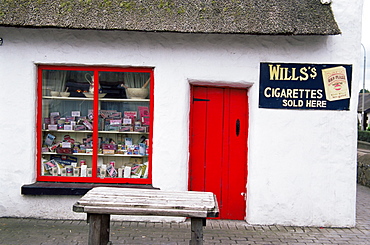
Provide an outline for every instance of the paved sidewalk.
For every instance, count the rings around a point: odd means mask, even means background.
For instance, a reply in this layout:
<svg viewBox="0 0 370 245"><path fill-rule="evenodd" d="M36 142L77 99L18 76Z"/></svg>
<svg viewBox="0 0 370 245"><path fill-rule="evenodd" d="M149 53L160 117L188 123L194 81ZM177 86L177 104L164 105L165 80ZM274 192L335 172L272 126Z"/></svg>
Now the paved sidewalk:
<svg viewBox="0 0 370 245"><path fill-rule="evenodd" d="M205 244L301 244L370 244L370 188L358 185L357 198L357 224L355 228L325 228L272 226L261 226L249 225L243 221L208 220L204 232ZM0 244L13 245L32 245L37 244L44 245L48 244L77 245L87 244L88 226L85 221L67 221L7 218L0 218ZM187 244L190 239L190 221L182 223L157 223L135 222L111 222L111 240L113 245L120 244Z"/></svg>

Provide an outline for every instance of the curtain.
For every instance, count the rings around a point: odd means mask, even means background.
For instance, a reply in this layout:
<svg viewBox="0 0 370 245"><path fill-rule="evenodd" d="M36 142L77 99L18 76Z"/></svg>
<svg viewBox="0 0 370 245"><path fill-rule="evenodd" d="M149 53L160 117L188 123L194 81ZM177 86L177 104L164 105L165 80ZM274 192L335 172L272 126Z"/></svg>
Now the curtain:
<svg viewBox="0 0 370 245"><path fill-rule="evenodd" d="M46 70L44 71L43 72L43 87L44 95L50 95L50 91L53 91L64 92L66 88L65 87L67 75L67 71L51 70Z"/></svg>

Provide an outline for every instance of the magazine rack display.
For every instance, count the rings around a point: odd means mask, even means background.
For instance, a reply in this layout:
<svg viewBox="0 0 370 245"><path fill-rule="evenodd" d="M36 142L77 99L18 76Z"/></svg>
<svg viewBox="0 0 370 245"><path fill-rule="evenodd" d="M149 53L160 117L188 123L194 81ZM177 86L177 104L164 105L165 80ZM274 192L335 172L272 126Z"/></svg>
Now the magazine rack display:
<svg viewBox="0 0 370 245"><path fill-rule="evenodd" d="M153 76L152 69L89 67L66 67L40 66L38 74L39 89L38 108L38 181L117 183L138 183L149 184L151 180L150 168L151 158L151 138L152 112L151 87Z"/></svg>

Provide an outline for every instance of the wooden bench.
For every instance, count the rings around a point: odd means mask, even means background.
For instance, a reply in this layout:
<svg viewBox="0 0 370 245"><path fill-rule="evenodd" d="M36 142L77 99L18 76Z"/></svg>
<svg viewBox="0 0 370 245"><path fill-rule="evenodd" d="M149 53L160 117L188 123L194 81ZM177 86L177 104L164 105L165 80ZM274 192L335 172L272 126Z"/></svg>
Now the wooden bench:
<svg viewBox="0 0 370 245"><path fill-rule="evenodd" d="M143 215L170 216L187 217L191 218L191 239L189 244L203 244L203 226L206 226L206 217L218 217L219 211L216 197L213 193L207 192L183 191L168 191L124 188L103 187L96 187L85 194L73 207L73 211L87 213L87 221L89 224L89 230L88 245L101 245L112 244L109 241L110 219L110 215Z"/></svg>

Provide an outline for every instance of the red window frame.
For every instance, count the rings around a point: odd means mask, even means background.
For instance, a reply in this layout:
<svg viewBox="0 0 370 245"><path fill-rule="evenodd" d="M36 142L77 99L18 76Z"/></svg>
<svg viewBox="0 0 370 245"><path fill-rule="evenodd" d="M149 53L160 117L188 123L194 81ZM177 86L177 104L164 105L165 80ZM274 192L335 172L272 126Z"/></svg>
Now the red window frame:
<svg viewBox="0 0 370 245"><path fill-rule="evenodd" d="M39 65L37 68L37 95L36 130L36 151L37 181L60 182L100 183L113 183L117 184L121 183L136 184L152 184L152 142L154 103L154 68L118 67L92 66L69 66ZM42 72L45 70L58 70L81 71L90 71L94 72L94 77L98 78L98 72L144 72L150 74L150 100L149 104L150 116L149 135L148 137L150 142L149 147L148 165L149 169L148 174L148 178L113 178L109 177L101 178L97 176L97 164L98 152L97 145L93 146L92 163L92 169L93 177L81 177L59 176L43 176L41 173L41 167L42 153L41 149L42 145L42 127L43 121L42 102L43 98L42 93ZM93 141L98 143L98 120L93 120ZM93 108L98 108L99 98L99 93L98 89L94 89L93 102ZM98 118L98 110L93 110L94 118ZM99 83L98 79L96 79L94 86L98 87Z"/></svg>

